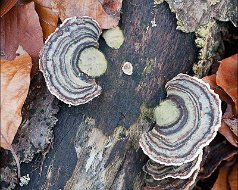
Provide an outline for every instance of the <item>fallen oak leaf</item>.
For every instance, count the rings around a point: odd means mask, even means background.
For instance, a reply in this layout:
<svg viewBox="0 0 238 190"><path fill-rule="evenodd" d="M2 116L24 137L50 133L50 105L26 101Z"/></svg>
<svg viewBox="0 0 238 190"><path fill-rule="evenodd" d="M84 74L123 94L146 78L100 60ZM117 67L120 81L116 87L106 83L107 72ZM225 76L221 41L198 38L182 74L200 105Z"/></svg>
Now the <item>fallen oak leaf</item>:
<svg viewBox="0 0 238 190"><path fill-rule="evenodd" d="M49 35L54 32L57 27L59 17L58 12L53 10L53 8L51 4L51 1L34 0L35 4L35 9L39 17L40 21L40 26L41 24L44 39L46 40Z"/></svg>
<svg viewBox="0 0 238 190"><path fill-rule="evenodd" d="M120 18L120 11L122 4L122 0L79 0L81 1L75 0L68 1L66 0L53 0L54 2L54 9L58 11L59 11L59 15L61 20L64 21L66 18L75 16L80 17L84 16L88 16L92 18L97 21L102 29L108 29L116 27L118 25Z"/></svg>
<svg viewBox="0 0 238 190"><path fill-rule="evenodd" d="M235 110L236 116L238 113L238 77L238 54L236 54L234 55L222 60L218 69L216 77L216 81L217 85L221 87L232 99L235 105Z"/></svg>
<svg viewBox="0 0 238 190"><path fill-rule="evenodd" d="M32 75L34 75L38 70L38 60L39 52L43 46L43 36L41 27L39 22L39 18L34 8L34 2L33 2L19 6L15 6L6 14L1 18L1 59L9 60L13 60L16 56L16 51L20 45L28 52L31 57L33 62Z"/></svg>
<svg viewBox="0 0 238 190"><path fill-rule="evenodd" d="M21 176L20 171L20 163L18 158L11 144L12 144L14 138L18 128L20 125L22 119L21 114L21 110L27 95L30 83L30 74L32 65L32 61L30 56L23 50L20 45L17 51L21 56L16 57L13 61L1 60L0 64L1 68L1 105L0 109L1 113L1 147L10 150L16 162L17 167L18 171L18 178L22 177Z"/></svg>
<svg viewBox="0 0 238 190"><path fill-rule="evenodd" d="M32 61L30 56L25 52L24 54L21 50L21 55L15 58L13 61L1 60L1 109L0 107L1 113L1 138L1 146L2 148L11 150L11 145L15 135L22 120L21 111L22 107L27 96L28 91L30 83L30 74L32 65Z"/></svg>

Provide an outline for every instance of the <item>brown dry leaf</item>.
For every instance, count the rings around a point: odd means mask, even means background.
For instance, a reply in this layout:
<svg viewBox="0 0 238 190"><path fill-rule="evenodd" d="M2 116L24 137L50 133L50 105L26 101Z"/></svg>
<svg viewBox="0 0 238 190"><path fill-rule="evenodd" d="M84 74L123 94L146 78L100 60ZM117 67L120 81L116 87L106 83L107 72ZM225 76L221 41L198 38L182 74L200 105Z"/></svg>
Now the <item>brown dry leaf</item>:
<svg viewBox="0 0 238 190"><path fill-rule="evenodd" d="M232 56L232 57L222 60L217 73L203 78L204 81L210 84L211 88L218 94L221 100L226 102L227 103L227 107L225 112L222 117L222 121L221 126L219 129L219 131L233 146L238 147L238 139L237 135L235 135L236 130L233 128L237 129L237 125L233 127L228 126L226 122L223 120L227 120L234 119L235 114L233 108L235 103L230 94L234 96L233 97L237 96L237 65L237 60L233 60L237 57ZM222 85L222 86L218 87L217 80L219 80ZM232 69L236 70L236 71L231 71ZM223 87L227 89L223 90ZM228 95L228 91L231 93L229 94Z"/></svg>
<svg viewBox="0 0 238 190"><path fill-rule="evenodd" d="M232 103L228 104L230 103L227 103L227 107L225 112L222 117L222 119L227 119L234 118L235 117L234 112L233 106L234 107L233 101Z"/></svg>
<svg viewBox="0 0 238 190"><path fill-rule="evenodd" d="M237 127L236 123L232 122L234 123L228 122L231 120L236 120L238 119L234 118L234 112L232 108L233 107L231 103L230 105L228 102L226 110L222 117L221 128L220 126L219 131L233 146L238 147L238 138L236 134L237 132Z"/></svg>
<svg viewBox="0 0 238 190"><path fill-rule="evenodd" d="M229 185L231 190L237 190L238 188L238 163L236 163L233 167L228 177L228 179Z"/></svg>
<svg viewBox="0 0 238 190"><path fill-rule="evenodd" d="M216 81L216 82L232 99L235 105L235 110L237 115L238 113L238 54L236 54L232 56L222 60L217 72Z"/></svg>
<svg viewBox="0 0 238 190"><path fill-rule="evenodd" d="M48 39L47 38L50 34L54 32L57 27L58 21L59 15L58 17L58 12L54 11L52 8L51 1L49 0L48 1L44 0L45 1L39 0L34 0L35 4L35 8L40 20L40 23L42 28L44 39Z"/></svg>
<svg viewBox="0 0 238 190"><path fill-rule="evenodd" d="M32 63L31 57L26 53L25 53L20 56L16 57L13 61L1 60L1 109L0 107L1 115L1 147L11 150L10 146L13 140L22 119L21 114L21 110L27 95L30 83L30 75Z"/></svg>
<svg viewBox="0 0 238 190"><path fill-rule="evenodd" d="M213 190L229 190L229 186L228 181L229 168L224 166L225 167L222 167L220 168L218 177L212 189Z"/></svg>
<svg viewBox="0 0 238 190"><path fill-rule="evenodd" d="M236 118L232 119L223 119L223 120L230 128L233 133L238 137L238 119Z"/></svg>
<svg viewBox="0 0 238 190"><path fill-rule="evenodd" d="M212 142L212 143L207 146L205 151L203 153L203 159L200 170L199 177L201 179L209 178L213 173L220 165L223 162L221 161L233 159L238 153L236 148L226 141L225 139L221 141L221 138L215 138Z"/></svg>
<svg viewBox="0 0 238 190"><path fill-rule="evenodd" d="M214 75L207 76L202 78L202 80L208 83L215 92L215 93L219 95L219 98L223 101L224 101L228 104L233 104L232 99L227 95L225 91L218 86L216 82L216 74L212 74Z"/></svg>
<svg viewBox="0 0 238 190"><path fill-rule="evenodd" d="M52 0L56 3L55 4L54 8L59 11L60 18L62 21L69 17L77 16L78 17L87 16L91 17L97 21L102 29L106 29L113 28L117 26L120 19L120 11L122 4L122 0L79 0L81 1L75 0L70 0L72 1L64 0Z"/></svg>
<svg viewBox="0 0 238 190"><path fill-rule="evenodd" d="M34 2L32 2L21 6L17 6L13 7L10 11L1 18L1 59L12 60L16 57L16 50L20 44L29 54L32 57L33 63L32 75L36 73L38 69L38 57L40 49L43 47L43 36L41 27L39 22L39 18L34 8Z"/></svg>
<svg viewBox="0 0 238 190"><path fill-rule="evenodd" d="M0 3L0 17L2 17L4 15L16 4L17 0L1 0Z"/></svg>
<svg viewBox="0 0 238 190"><path fill-rule="evenodd" d="M220 129L219 127L219 132L230 142L233 146L238 147L238 138L233 132L227 124L222 120L221 125Z"/></svg>

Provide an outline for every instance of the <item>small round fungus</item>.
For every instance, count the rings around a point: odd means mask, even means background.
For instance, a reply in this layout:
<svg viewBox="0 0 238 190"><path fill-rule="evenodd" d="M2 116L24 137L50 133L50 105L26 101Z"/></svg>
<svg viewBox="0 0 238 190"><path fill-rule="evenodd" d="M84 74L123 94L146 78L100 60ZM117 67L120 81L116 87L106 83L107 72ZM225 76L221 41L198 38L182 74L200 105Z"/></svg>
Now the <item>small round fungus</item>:
<svg viewBox="0 0 238 190"><path fill-rule="evenodd" d="M50 92L63 102L72 105L76 105L85 104L101 94L101 87L96 84L94 77L102 75L106 70L107 66L107 62L103 54L97 50L98 46L98 40L101 33L101 30L96 21L88 17L77 18L76 16L65 20L55 32L49 36L40 55L39 67L45 78L47 86Z"/></svg>
<svg viewBox="0 0 238 190"><path fill-rule="evenodd" d="M108 46L114 49L119 49L123 43L124 41L124 36L122 31L117 25L117 27L107 30L104 31L102 35L106 42Z"/></svg>
<svg viewBox="0 0 238 190"><path fill-rule="evenodd" d="M124 64L123 62L122 69L123 73L127 75L132 75L133 73L133 65L129 62L125 62Z"/></svg>
<svg viewBox="0 0 238 190"><path fill-rule="evenodd" d="M211 90L209 85L200 79L184 74L179 74L166 84L167 99L164 101L156 108L154 113L156 122L156 126L150 131L141 135L140 144L144 153L150 157L154 161L161 164L178 166L193 161L201 153L203 148L209 144L214 139L221 124L221 118L222 114L221 109L221 102L217 94L215 94L213 90Z"/></svg>

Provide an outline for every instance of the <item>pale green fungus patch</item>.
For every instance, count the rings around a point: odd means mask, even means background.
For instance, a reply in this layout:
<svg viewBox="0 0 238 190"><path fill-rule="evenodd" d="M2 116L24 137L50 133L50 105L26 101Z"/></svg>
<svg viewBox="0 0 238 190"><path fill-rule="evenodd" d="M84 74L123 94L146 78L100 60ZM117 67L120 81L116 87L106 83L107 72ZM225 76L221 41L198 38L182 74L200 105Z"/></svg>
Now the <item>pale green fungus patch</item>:
<svg viewBox="0 0 238 190"><path fill-rule="evenodd" d="M87 48L82 51L79 58L78 66L82 72L92 77L98 77L102 75L106 72L107 68L107 61L103 53L101 52L97 49L93 47L89 47L91 48Z"/></svg>
<svg viewBox="0 0 238 190"><path fill-rule="evenodd" d="M124 36L122 30L118 27L117 27L104 31L102 35L106 42L108 46L114 49L118 49L120 48L124 41Z"/></svg>

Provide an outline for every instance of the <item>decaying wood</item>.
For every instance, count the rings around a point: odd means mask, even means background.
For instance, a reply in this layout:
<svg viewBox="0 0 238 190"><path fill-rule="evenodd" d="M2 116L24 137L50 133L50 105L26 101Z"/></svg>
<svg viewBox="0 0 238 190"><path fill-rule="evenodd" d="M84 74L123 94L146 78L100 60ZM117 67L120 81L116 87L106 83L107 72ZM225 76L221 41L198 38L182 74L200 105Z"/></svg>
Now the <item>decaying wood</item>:
<svg viewBox="0 0 238 190"><path fill-rule="evenodd" d="M195 60L196 52L193 34L185 34L176 30L176 20L175 15L171 13L168 6L164 4L154 8L153 1L135 0L124 0L121 16L121 27L125 36L125 42L119 50L115 50L108 47L103 39L100 42L100 49L105 55L109 63L108 71L105 75L98 79L98 83L103 87L103 94L88 104L75 107L69 107L63 103L58 115L58 122L54 130L55 137L53 147L47 156L43 168L43 173L39 177L39 169L34 171L33 167L36 163L22 167L22 171L23 175L29 173L31 177L30 184L19 189L64 189L68 190L75 189L84 190L88 189L92 190L115 189L128 190L132 189L139 190L143 185L143 177L142 166L147 160L138 145L138 141L140 134L144 131L148 130L151 124L146 118L150 111L165 95L164 86L166 82L179 73L184 73L190 71ZM125 61L132 63L134 68L131 76L123 74L121 67Z"/></svg>

